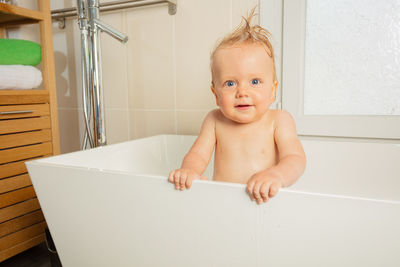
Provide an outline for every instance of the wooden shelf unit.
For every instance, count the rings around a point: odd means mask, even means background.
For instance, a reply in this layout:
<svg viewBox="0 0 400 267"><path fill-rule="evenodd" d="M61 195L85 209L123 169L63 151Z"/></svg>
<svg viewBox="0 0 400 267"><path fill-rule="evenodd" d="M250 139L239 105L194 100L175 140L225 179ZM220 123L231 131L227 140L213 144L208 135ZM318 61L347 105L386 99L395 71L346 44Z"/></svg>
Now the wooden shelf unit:
<svg viewBox="0 0 400 267"><path fill-rule="evenodd" d="M60 150L55 76L52 34L52 25L49 0L37 0L38 6L38 11L2 3L0 3L0 37L4 36L3 29L7 27L26 24L39 24L42 61L43 88L31 90L0 90L0 262L9 258L44 241L45 239L44 231L46 224L25 165L25 161L58 154Z"/></svg>
<svg viewBox="0 0 400 267"><path fill-rule="evenodd" d="M38 11L32 10L8 4L2 3L0 3L0 23L3 27L8 26L12 26L26 24L38 23L39 21L43 21L44 19L43 13Z"/></svg>

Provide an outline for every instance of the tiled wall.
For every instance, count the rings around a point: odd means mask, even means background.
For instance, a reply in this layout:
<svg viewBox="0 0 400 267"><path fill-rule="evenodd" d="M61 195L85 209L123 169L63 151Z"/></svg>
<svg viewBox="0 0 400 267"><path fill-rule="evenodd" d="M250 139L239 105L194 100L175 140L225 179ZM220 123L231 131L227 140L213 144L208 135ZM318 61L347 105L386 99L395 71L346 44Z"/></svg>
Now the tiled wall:
<svg viewBox="0 0 400 267"><path fill-rule="evenodd" d="M106 122L106 131L109 144L159 134L198 134L203 119L208 111L216 107L214 98L210 89L211 77L209 67L209 55L217 40L239 24L242 18L250 9L259 4L259 0L178 0L177 15L169 16L167 6L163 5L135 8L101 14L101 19L129 36L129 42L124 45L104 33L102 35L103 69L103 83L105 90ZM80 149L84 129L80 88L80 33L75 19L67 19L66 29L59 29L57 23L53 22L53 34L59 114L61 149L63 153ZM76 5L76 1L66 0L64 2L51 0L52 10Z"/></svg>

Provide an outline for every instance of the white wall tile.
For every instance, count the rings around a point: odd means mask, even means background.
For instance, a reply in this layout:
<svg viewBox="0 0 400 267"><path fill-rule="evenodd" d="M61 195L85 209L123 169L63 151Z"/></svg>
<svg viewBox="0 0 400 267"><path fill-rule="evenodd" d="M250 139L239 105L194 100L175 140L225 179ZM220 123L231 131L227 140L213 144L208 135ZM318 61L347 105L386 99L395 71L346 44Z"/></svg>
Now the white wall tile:
<svg viewBox="0 0 400 267"><path fill-rule="evenodd" d="M175 103L173 79L174 70L173 63L172 47L173 43L173 17L168 14L167 8L164 4L163 6L147 7L128 10L126 14L127 31L130 39L127 44L129 91L129 96L130 108L140 109L147 108L153 109L155 108L170 109L174 108Z"/></svg>
<svg viewBox="0 0 400 267"><path fill-rule="evenodd" d="M152 110L130 110L130 139L135 139L150 136L162 134L176 134L175 111L160 110L156 111Z"/></svg>
<svg viewBox="0 0 400 267"><path fill-rule="evenodd" d="M81 78L80 73L77 76L77 68L80 72L80 38L75 27L77 27L75 20L67 19L65 29L58 28L58 23L53 23L52 32L53 30L53 43L54 57L58 104L59 108L77 108L81 106L79 100L81 98L80 83ZM75 55L79 52L79 58Z"/></svg>
<svg viewBox="0 0 400 267"><path fill-rule="evenodd" d="M112 144L130 140L129 139L129 126L128 109L112 109L108 108L106 111L106 128L107 144Z"/></svg>
<svg viewBox="0 0 400 267"><path fill-rule="evenodd" d="M128 109L128 79L127 60L126 56L127 52L127 44L124 44L110 36L106 33L102 31L101 38L102 60L103 83L105 108L109 108ZM101 18L105 23L122 32L124 15L119 12L113 12L111 13L105 13Z"/></svg>
<svg viewBox="0 0 400 267"><path fill-rule="evenodd" d="M50 0L50 5L52 10L57 9L61 9L65 8L76 7L76 0L62 0L64 1L56 0Z"/></svg>
<svg viewBox="0 0 400 267"><path fill-rule="evenodd" d="M80 150L80 141L81 137L79 123L79 115L77 109L59 109L58 112L59 121L60 141L60 153L66 153Z"/></svg>
<svg viewBox="0 0 400 267"><path fill-rule="evenodd" d="M214 108L214 103L213 96L210 90L211 81L211 77L209 64L211 51L215 45L217 40L229 32L231 16L230 12L230 0L223 0L215 1L211 0L195 1L179 1L178 11L176 15L176 55L177 103L177 109L210 109Z"/></svg>
<svg viewBox="0 0 400 267"><path fill-rule="evenodd" d="M242 21L242 17L247 17L247 14L252 10L250 9L256 8L256 14L257 14L252 22L254 23L258 23L259 21L259 14L258 10L259 10L260 1L264 2L268 2L266 1L268 0L249 0L245 1L241 0L232 0L232 27L233 29L237 27Z"/></svg>
<svg viewBox="0 0 400 267"><path fill-rule="evenodd" d="M205 117L209 112L209 110L183 110L181 111L177 111L177 129L178 129L177 133L180 135L198 135L200 132L201 126L203 121Z"/></svg>

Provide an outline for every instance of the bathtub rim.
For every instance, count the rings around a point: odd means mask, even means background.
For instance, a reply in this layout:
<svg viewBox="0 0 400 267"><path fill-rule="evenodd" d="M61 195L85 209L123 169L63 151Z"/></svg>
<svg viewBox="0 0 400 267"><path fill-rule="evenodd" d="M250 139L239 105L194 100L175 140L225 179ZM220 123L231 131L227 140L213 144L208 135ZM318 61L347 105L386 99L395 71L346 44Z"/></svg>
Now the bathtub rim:
<svg viewBox="0 0 400 267"><path fill-rule="evenodd" d="M118 174L122 174L134 176L142 176L163 179L167 180L169 176L165 175L146 174L145 172L139 172L106 168L89 167L85 167L67 163L54 162L54 160L58 161L64 157L69 157L77 153L84 153L86 154L95 153L100 150L113 150L117 147L136 142L146 140L152 140L150 139L165 141L170 137L179 139L192 138L194 139L198 136L194 135L161 134L152 136L135 139L100 147L98 147L86 150L81 150L45 158L33 159L26 161L26 165L32 164L50 166L57 166L65 168L71 168L83 170L90 170ZM388 203L400 204L400 199L385 199L377 197L359 196L353 196L349 194L329 193L323 193L313 190L306 190L290 189L288 188L281 188L280 191L285 192L307 194L305 195L310 195L339 198L354 199L370 201L374 201ZM245 184L215 181L210 180L206 181L195 181L193 183L202 182L220 185L226 185L232 187L246 188ZM329 141L307 138L303 141L315 143L323 143L327 142L332 143L354 143L354 140L327 140ZM369 145L381 145L400 146L398 142L383 143L379 142L374 142L370 140L359 140L355 143L361 143Z"/></svg>
<svg viewBox="0 0 400 267"><path fill-rule="evenodd" d="M25 162L29 170L29 165L36 166L41 166L58 167L66 169L73 169L78 170L99 172L103 173L136 177L144 177L154 179L164 180L168 183L168 176L156 175L140 173L136 173L132 171L115 170L107 169L93 168L77 166L68 165L57 163L41 162L41 159ZM328 193L308 192L309 191L296 190L285 188L281 188L278 193L281 192L292 193L296 194L313 196L317 197L332 198L344 199L360 201L366 201L379 203L388 204L400 205L400 200L392 200L373 198L362 197ZM226 187L236 188L241 189L247 194L246 188L245 184L217 181L207 180L193 180L193 187L197 183L202 183L219 186ZM171 189L173 189L173 185L171 183ZM270 201L274 199L271 197Z"/></svg>

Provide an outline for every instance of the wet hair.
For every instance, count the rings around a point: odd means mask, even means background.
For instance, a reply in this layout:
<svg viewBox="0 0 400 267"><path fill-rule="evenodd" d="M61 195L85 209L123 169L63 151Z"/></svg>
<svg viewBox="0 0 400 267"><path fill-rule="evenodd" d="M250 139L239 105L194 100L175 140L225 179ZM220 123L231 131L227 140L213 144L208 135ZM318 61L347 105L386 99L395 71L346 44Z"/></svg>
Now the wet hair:
<svg viewBox="0 0 400 267"><path fill-rule="evenodd" d="M242 21L238 27L233 31L217 42L217 44L211 53L210 60L210 64L211 72L213 72L213 68L215 53L221 48L232 47L236 45L257 44L263 45L267 53L272 59L273 65L273 77L274 81L277 81L273 47L272 46L270 40L272 36L270 32L262 27L258 25L251 25L251 20L255 17L256 13L255 14L256 6L249 13L246 17L242 17Z"/></svg>

